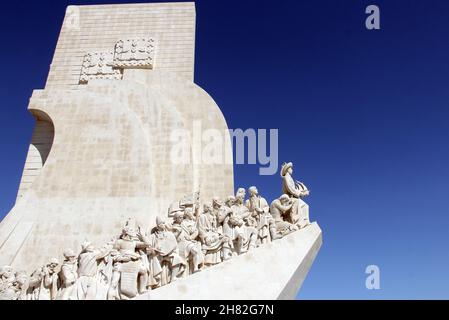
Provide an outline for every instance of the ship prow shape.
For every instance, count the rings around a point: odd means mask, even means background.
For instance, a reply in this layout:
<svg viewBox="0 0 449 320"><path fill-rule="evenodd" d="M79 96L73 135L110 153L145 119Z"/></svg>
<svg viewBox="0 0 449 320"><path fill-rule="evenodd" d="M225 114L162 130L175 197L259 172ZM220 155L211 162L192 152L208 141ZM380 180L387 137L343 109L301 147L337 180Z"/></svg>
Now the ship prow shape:
<svg viewBox="0 0 449 320"><path fill-rule="evenodd" d="M255 249L214 266L205 269L199 272L138 296L134 299L143 300L253 300L295 299L298 292L322 244L322 232L318 224L315 222L304 228L280 239L263 245Z"/></svg>

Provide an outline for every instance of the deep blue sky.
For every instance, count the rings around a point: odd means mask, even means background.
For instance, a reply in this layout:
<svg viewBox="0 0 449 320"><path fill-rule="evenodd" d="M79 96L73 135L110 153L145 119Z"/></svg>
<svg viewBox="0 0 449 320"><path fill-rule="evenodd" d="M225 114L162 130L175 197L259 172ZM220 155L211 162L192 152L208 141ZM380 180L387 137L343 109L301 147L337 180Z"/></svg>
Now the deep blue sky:
<svg viewBox="0 0 449 320"><path fill-rule="evenodd" d="M449 168L449 1L348 1L298 1L209 1L197 1L196 67L194 80L210 93L221 108L231 128L278 128L280 161L294 161L296 178L304 181L313 192L308 201L311 207L311 217L319 222L324 234L324 243L298 298L374 299L383 298L449 298L449 198L448 194ZM43 88L66 7L70 4L88 4L89 1L10 1L2 3L0 22L2 74L0 81L1 116L0 143L2 154L0 166L0 218L13 206L34 122L27 110L27 103L33 89ZM260 177L256 165L240 165L235 168L236 186L258 185L260 192L270 200L280 194L279 175ZM381 30L369 31L364 27L365 6L376 3L381 9ZM365 288L365 266L375 264L381 268L381 290L371 292Z"/></svg>

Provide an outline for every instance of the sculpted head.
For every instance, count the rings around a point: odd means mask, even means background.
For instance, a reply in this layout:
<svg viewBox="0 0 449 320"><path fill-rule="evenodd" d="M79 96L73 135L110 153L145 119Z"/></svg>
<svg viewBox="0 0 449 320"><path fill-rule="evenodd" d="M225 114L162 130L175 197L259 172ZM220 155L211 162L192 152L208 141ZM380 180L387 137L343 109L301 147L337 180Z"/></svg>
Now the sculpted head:
<svg viewBox="0 0 449 320"><path fill-rule="evenodd" d="M282 205L286 205L289 204L290 201L290 197L286 194L282 194L279 198L280 201Z"/></svg>
<svg viewBox="0 0 449 320"><path fill-rule="evenodd" d="M184 213L182 211L179 211L175 212L173 219L174 219L174 222L179 224L183 221L184 217Z"/></svg>
<svg viewBox="0 0 449 320"><path fill-rule="evenodd" d="M246 195L246 192L244 188L238 188L238 190L237 190L235 198L236 198L236 202L241 203L243 203L244 200Z"/></svg>
<svg viewBox="0 0 449 320"><path fill-rule="evenodd" d="M287 162L289 163L285 163L282 165L281 172L281 176L285 176L288 172L291 176L293 173L293 166L292 162Z"/></svg>
<svg viewBox="0 0 449 320"><path fill-rule="evenodd" d="M77 257L75 253L72 249L66 249L65 251L64 249L63 255L65 259L65 261L67 261L71 262L75 261Z"/></svg>
<svg viewBox="0 0 449 320"><path fill-rule="evenodd" d="M184 216L188 219L190 220L194 220L194 211L192 207L187 207L184 212Z"/></svg>
<svg viewBox="0 0 449 320"><path fill-rule="evenodd" d="M56 258L52 258L47 266L50 270L54 271L59 265L59 260Z"/></svg>
<svg viewBox="0 0 449 320"><path fill-rule="evenodd" d="M210 204L209 203L205 203L203 206L203 212L206 213L211 212L212 210L212 208Z"/></svg>
<svg viewBox="0 0 449 320"><path fill-rule="evenodd" d="M222 204L219 198L218 197L214 197L212 201L213 208L216 208L217 209L221 207L222 205Z"/></svg>
<svg viewBox="0 0 449 320"><path fill-rule="evenodd" d="M131 226L127 225L122 229L122 233L121 238L125 240L130 240L134 239L137 235L136 230Z"/></svg>
<svg viewBox="0 0 449 320"><path fill-rule="evenodd" d="M248 191L251 197L252 196L256 196L258 195L258 191L256 187L254 186L250 186L252 187L249 187Z"/></svg>
<svg viewBox="0 0 449 320"><path fill-rule="evenodd" d="M230 195L232 196L229 196L227 197L225 202L226 206L230 207L229 208L233 206L235 204L235 200L236 200L234 196Z"/></svg>
<svg viewBox="0 0 449 320"><path fill-rule="evenodd" d="M167 226L165 220L163 219L159 216L157 216L156 219L156 226L157 230L162 231L163 231L167 230Z"/></svg>

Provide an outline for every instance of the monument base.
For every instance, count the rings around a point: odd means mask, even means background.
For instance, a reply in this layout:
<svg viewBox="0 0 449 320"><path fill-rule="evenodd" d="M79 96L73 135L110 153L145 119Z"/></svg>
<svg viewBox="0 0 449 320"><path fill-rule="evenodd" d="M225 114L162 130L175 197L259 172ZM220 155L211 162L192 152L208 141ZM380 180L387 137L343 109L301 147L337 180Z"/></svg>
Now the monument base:
<svg viewBox="0 0 449 320"><path fill-rule="evenodd" d="M315 222L305 228L288 235L281 239L261 246L245 254L234 257L230 260L221 263L162 287L148 292L135 298L139 300L186 300L190 299L197 300L252 300L295 299L298 292L322 244L322 233L319 225Z"/></svg>

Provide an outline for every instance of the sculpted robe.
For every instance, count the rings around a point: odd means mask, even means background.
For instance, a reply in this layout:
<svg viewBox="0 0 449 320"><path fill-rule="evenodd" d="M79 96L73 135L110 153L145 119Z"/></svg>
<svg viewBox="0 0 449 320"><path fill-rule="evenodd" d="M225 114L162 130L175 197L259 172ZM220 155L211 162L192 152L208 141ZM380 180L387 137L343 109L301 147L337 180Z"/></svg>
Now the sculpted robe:
<svg viewBox="0 0 449 320"><path fill-rule="evenodd" d="M204 252L204 264L216 264L221 262L221 250L223 242L222 241L222 237L218 231L217 222L217 218L209 212L200 214L198 221L199 238L201 239L203 254Z"/></svg>
<svg viewBox="0 0 449 320"><path fill-rule="evenodd" d="M76 260L74 261L65 261L62 266L60 271L59 276L61 283L61 289L58 296L58 300L77 300L77 293L76 289L77 273L76 271L77 267Z"/></svg>
<svg viewBox="0 0 449 320"><path fill-rule="evenodd" d="M150 266L151 270L150 275L150 284L154 286L161 286L171 282L172 277L176 277L183 273L187 262L179 255L178 244L175 236L172 232L165 230L159 230L155 229L150 238L150 244L155 252L150 255ZM179 267L178 274L172 274L171 269L174 267Z"/></svg>
<svg viewBox="0 0 449 320"><path fill-rule="evenodd" d="M252 248L256 247L257 243L257 237L258 237L256 228L257 224L255 218L251 217L251 213L245 205L241 204L236 204L231 207L232 213L230 216L228 223L230 227L231 239L235 242L234 247L238 254L245 252Z"/></svg>
<svg viewBox="0 0 449 320"><path fill-rule="evenodd" d="M102 262L102 260L106 257L110 250L108 249L104 251L95 250L93 251L87 251L81 252L78 258L78 267L77 274L78 272L77 294L79 300L91 300L96 299L97 295L97 288L101 283L101 274L99 274L100 269L99 267Z"/></svg>
<svg viewBox="0 0 449 320"><path fill-rule="evenodd" d="M48 271L50 272L45 273L41 282L41 286L39 292L39 300L55 300L57 296L58 286L58 275L57 273L53 271Z"/></svg>
<svg viewBox="0 0 449 320"><path fill-rule="evenodd" d="M197 229L195 221L189 220L184 220L179 224L173 226L176 228L177 234L178 247L180 256L186 260L187 260L192 249L198 249L199 254L201 254L201 243L195 240L199 233L198 229Z"/></svg>
<svg viewBox="0 0 449 320"><path fill-rule="evenodd" d="M258 235L259 239L270 239L270 224L274 223L272 217L269 212L269 206L265 198L258 196L253 196L246 200L245 204L252 216L255 220L255 225L258 231Z"/></svg>
<svg viewBox="0 0 449 320"><path fill-rule="evenodd" d="M309 208L307 204L300 198L308 194L308 191L304 184L295 182L290 174L288 172L282 177L283 181L283 193L289 195L293 203L288 220L290 222L297 225L301 228L306 226L306 225L310 224L309 217Z"/></svg>

